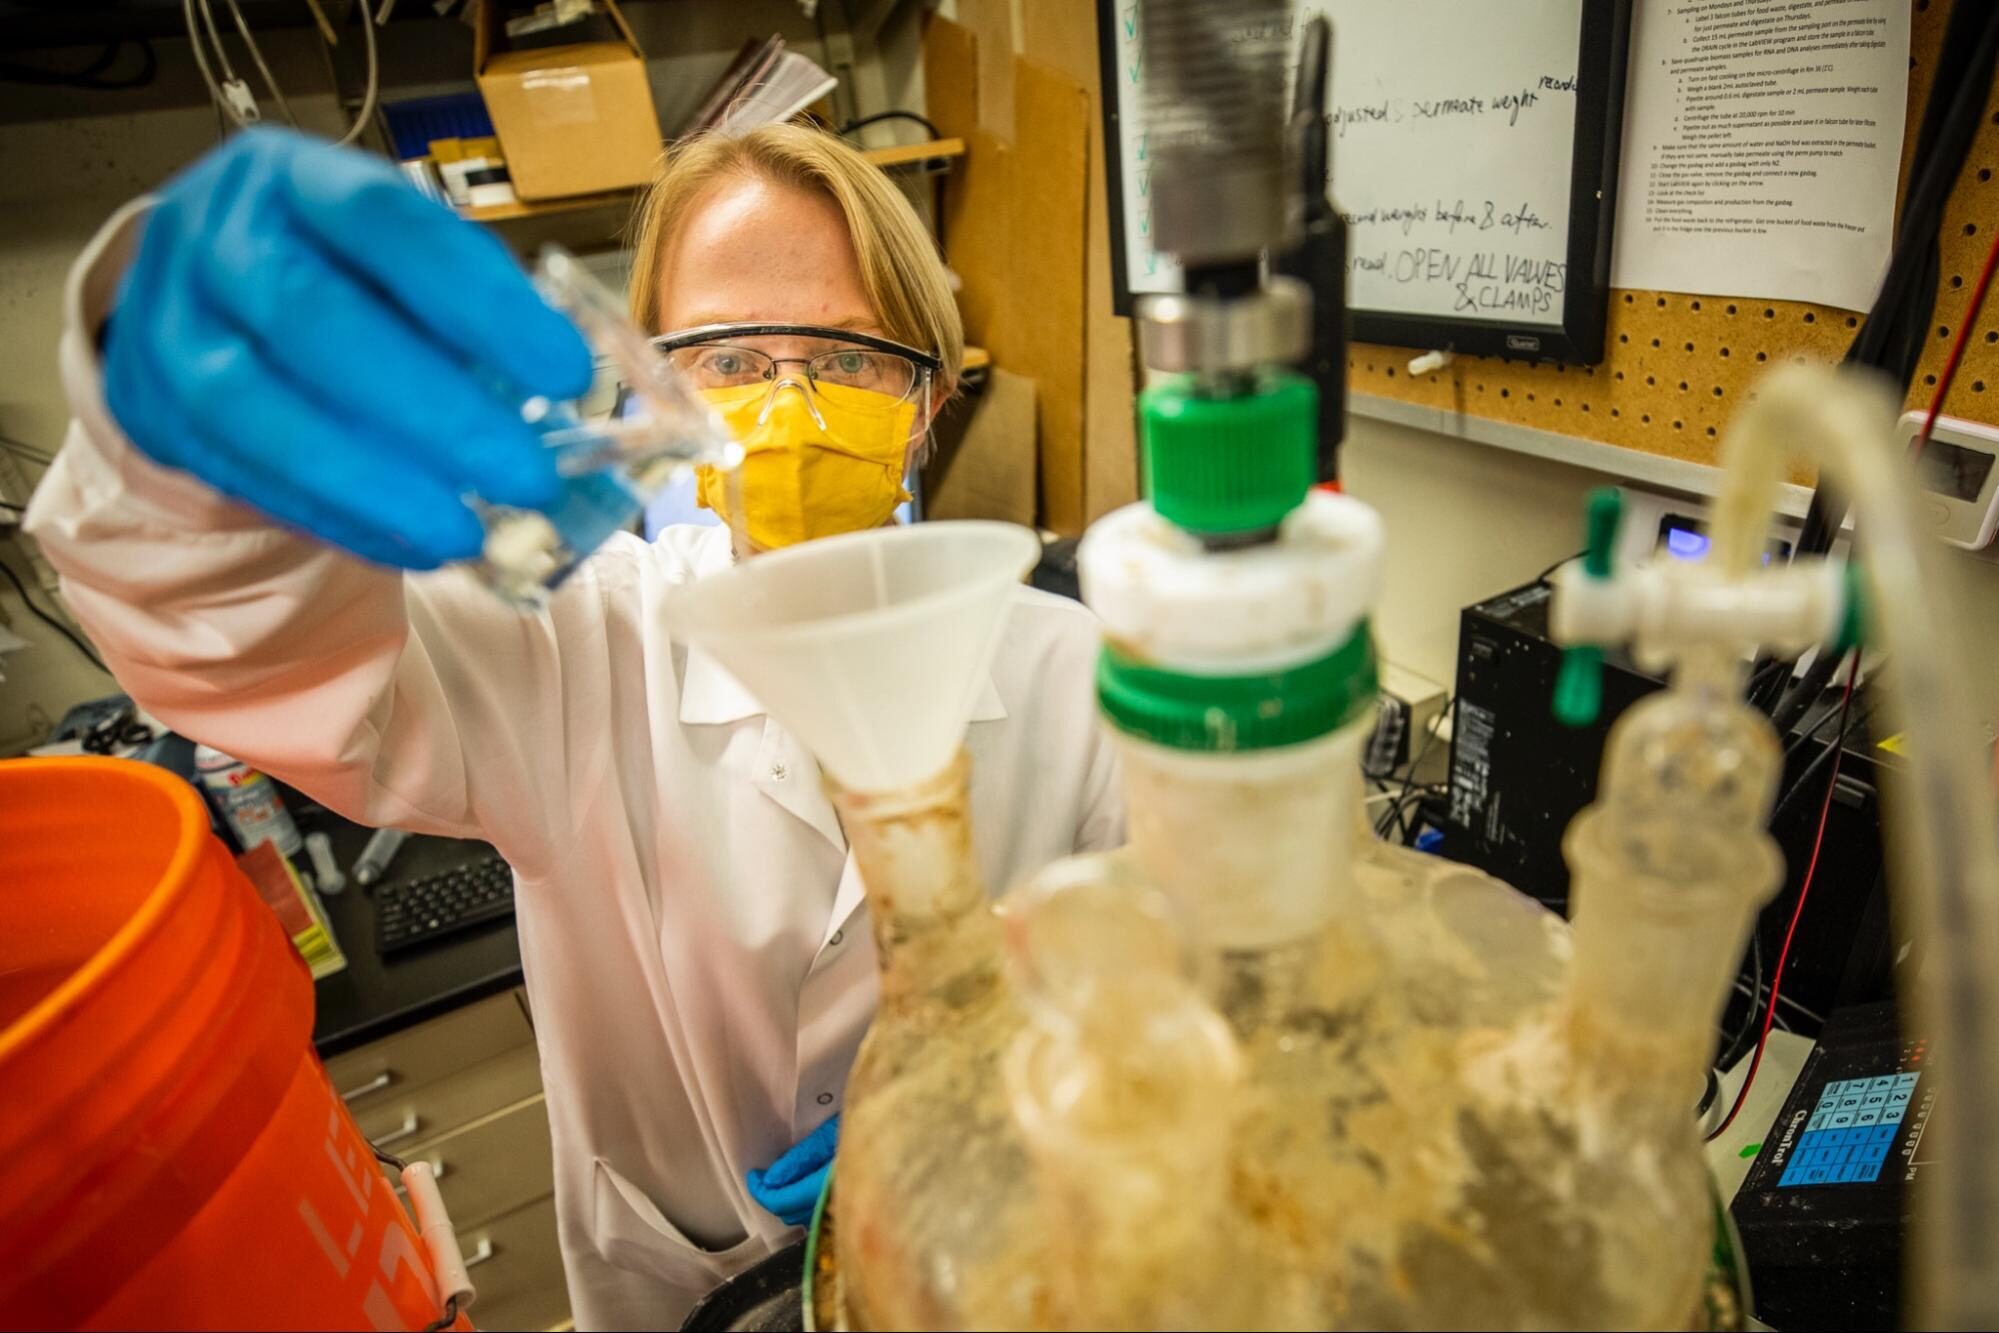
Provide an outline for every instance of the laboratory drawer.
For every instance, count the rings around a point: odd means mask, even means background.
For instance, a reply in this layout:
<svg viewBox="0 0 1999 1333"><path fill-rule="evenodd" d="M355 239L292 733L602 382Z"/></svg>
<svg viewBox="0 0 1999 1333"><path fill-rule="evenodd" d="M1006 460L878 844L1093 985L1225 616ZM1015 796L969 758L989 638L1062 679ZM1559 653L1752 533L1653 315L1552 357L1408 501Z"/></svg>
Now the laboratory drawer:
<svg viewBox="0 0 1999 1333"><path fill-rule="evenodd" d="M570 1312L558 1241L553 1197L547 1197L475 1227L460 1227L457 1234L478 1294L469 1318L481 1329L548 1329L566 1322Z"/></svg>
<svg viewBox="0 0 1999 1333"><path fill-rule="evenodd" d="M523 1045L429 1083L392 1086L351 1105L360 1131L377 1146L403 1156L492 1113L507 1108L542 1092L536 1047Z"/></svg>
<svg viewBox="0 0 1999 1333"><path fill-rule="evenodd" d="M329 1059L325 1065L335 1088L357 1113L399 1090L432 1083L516 1047L531 1045L534 1036L515 993L508 991Z"/></svg>
<svg viewBox="0 0 1999 1333"><path fill-rule="evenodd" d="M472 1124L405 1156L405 1160L424 1160L432 1164L447 1211L458 1229L481 1223L547 1195L552 1191L552 1149L544 1100L537 1098ZM394 1173L384 1168L393 1185L399 1185Z"/></svg>

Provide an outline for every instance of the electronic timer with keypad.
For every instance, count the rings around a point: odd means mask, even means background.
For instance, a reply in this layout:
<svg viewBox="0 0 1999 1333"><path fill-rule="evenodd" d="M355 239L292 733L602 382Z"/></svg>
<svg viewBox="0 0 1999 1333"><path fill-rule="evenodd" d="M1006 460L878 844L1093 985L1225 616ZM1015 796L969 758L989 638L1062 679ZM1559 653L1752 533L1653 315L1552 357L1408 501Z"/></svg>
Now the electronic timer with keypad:
<svg viewBox="0 0 1999 1333"><path fill-rule="evenodd" d="M1892 1001L1834 1010L1763 1142L1731 1208L1749 1263L1759 1319L1779 1327L1887 1327L1899 1303L1899 1275L1908 1219L1927 1173L1939 1167L1931 1131L1936 1108L1936 1053L1922 1032L1903 1032Z"/></svg>

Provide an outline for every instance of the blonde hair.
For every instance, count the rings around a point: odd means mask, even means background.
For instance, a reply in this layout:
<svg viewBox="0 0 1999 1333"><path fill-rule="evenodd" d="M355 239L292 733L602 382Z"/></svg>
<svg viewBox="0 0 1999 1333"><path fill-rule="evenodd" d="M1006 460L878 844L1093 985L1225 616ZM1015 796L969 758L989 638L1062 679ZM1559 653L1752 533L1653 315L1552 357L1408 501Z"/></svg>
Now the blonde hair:
<svg viewBox="0 0 1999 1333"><path fill-rule="evenodd" d="M858 262L862 286L887 337L935 354L943 365L935 385L939 398L948 394L957 381L963 354L962 323L943 263L927 231L903 195L880 169L840 139L801 124L774 124L735 136L705 134L675 146L639 203L634 220L630 313L642 330L656 332L661 302L661 273L669 247L692 206L714 183L730 177L755 177L827 195L842 211Z"/></svg>

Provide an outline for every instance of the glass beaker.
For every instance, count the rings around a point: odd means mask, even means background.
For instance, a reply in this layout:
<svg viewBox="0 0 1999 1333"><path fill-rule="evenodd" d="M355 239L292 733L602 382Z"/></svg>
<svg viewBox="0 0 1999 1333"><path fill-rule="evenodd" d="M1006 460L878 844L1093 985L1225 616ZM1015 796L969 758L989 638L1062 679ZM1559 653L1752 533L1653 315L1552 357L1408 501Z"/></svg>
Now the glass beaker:
<svg viewBox="0 0 1999 1333"><path fill-rule="evenodd" d="M534 273L535 284L550 304L574 321L593 351L599 381L584 398L563 404L535 397L522 405L522 417L540 432L544 445L554 452L561 486L559 500L546 511L511 508L474 499L473 506L487 532L482 554L473 562L480 575L504 600L527 609L537 609L591 552L617 531L629 527L649 503L687 469L707 463L732 472L741 463L742 451L717 414L629 321L618 298L601 285L576 258L555 245L544 248Z"/></svg>

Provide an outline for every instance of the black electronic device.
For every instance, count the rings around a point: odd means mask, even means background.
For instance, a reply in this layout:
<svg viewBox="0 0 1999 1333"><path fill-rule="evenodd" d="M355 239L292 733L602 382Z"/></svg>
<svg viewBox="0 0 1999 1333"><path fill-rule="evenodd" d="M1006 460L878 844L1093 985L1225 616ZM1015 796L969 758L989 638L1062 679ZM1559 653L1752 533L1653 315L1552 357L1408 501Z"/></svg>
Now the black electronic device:
<svg viewBox="0 0 1999 1333"><path fill-rule="evenodd" d="M1566 905L1569 878L1560 843L1569 821L1595 797L1605 736L1627 707L1662 685L1616 652L1605 653L1601 715L1589 728L1569 729L1555 723L1551 706L1563 651L1547 637L1552 586L1538 581L1465 609L1461 616L1443 854L1486 871L1560 912Z"/></svg>
<svg viewBox="0 0 1999 1333"><path fill-rule="evenodd" d="M1569 823L1596 795L1605 740L1624 710L1663 684L1616 651L1605 654L1601 715L1589 728L1569 729L1554 722L1551 702L1563 652L1547 635L1551 586L1537 581L1465 609L1461 619L1447 800L1432 805L1439 853L1492 874L1558 911L1567 911L1569 874L1560 846ZM1896 762L1892 753L1873 743L1857 716L1851 721L1815 881L1785 968L1780 1013L1788 1027L1813 1036L1820 1016L1836 1006L1880 1000L1892 993L1892 963L1909 942L1888 913L1883 881L1878 783ZM1808 863L1824 798L1827 769L1822 764L1776 812L1771 827L1787 863L1786 881L1758 921L1765 957L1774 965ZM1789 738L1781 792L1790 793L1837 731L1835 691L1806 711ZM1732 1000L1722 1027L1731 1033L1749 1018L1746 980Z"/></svg>
<svg viewBox="0 0 1999 1333"><path fill-rule="evenodd" d="M1829 1018L1731 1206L1748 1261L1759 1319L1780 1328L1887 1328L1896 1325L1903 1241L1915 1191L1939 1163L1924 1150L1936 1092L1931 1049L1923 1035L1901 1032L1893 1002L1838 1009Z"/></svg>
<svg viewBox="0 0 1999 1333"><path fill-rule="evenodd" d="M382 884L375 891L375 923L377 951L385 957L441 941L484 924L512 916L514 910L512 870L505 861L495 856L409 880Z"/></svg>

